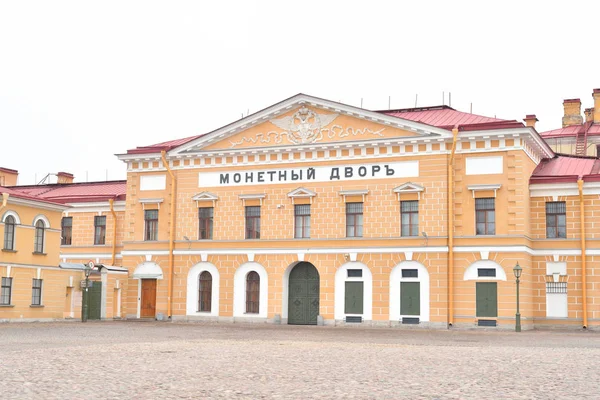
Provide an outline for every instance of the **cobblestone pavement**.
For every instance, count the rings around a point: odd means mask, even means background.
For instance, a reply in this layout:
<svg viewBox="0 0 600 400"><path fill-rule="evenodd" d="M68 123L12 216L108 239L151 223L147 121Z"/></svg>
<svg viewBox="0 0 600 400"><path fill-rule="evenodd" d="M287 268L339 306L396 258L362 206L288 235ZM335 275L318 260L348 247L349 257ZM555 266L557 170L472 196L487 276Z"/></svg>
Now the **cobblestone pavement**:
<svg viewBox="0 0 600 400"><path fill-rule="evenodd" d="M442 331L332 327L304 327L240 324L186 324L147 322L90 322L85 323L0 324L0 399L59 399L249 398L303 398L450 399L600 399L600 332L545 332Z"/></svg>

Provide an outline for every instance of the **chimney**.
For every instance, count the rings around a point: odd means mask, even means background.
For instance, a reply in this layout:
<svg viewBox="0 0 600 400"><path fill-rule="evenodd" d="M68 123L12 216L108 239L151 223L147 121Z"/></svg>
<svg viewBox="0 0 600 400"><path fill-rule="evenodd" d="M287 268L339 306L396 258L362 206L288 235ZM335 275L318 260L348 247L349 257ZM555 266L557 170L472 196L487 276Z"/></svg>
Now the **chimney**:
<svg viewBox="0 0 600 400"><path fill-rule="evenodd" d="M537 119L535 114L530 114L532 115L526 115L526 118L525 116L524 121L527 127L531 127L535 128L535 124L540 120Z"/></svg>
<svg viewBox="0 0 600 400"><path fill-rule="evenodd" d="M564 116L562 122L563 128L567 126L575 125L579 125L583 123L583 119L581 115L581 103L580 99L566 99L563 101L564 111ZM598 94L600 97L600 92Z"/></svg>
<svg viewBox="0 0 600 400"><path fill-rule="evenodd" d="M593 121L593 117L594 109L593 107L591 108L586 108L584 111L585 118L585 122L588 122Z"/></svg>
<svg viewBox="0 0 600 400"><path fill-rule="evenodd" d="M0 186L16 186L17 184L18 172L19 171L6 168L0 167Z"/></svg>
<svg viewBox="0 0 600 400"><path fill-rule="evenodd" d="M600 88L599 90L598 88L593 90L594 107L593 114L593 119L594 123L600 123Z"/></svg>
<svg viewBox="0 0 600 400"><path fill-rule="evenodd" d="M69 184L73 183L74 177L72 174L65 172L58 172L57 177L57 183L60 184Z"/></svg>

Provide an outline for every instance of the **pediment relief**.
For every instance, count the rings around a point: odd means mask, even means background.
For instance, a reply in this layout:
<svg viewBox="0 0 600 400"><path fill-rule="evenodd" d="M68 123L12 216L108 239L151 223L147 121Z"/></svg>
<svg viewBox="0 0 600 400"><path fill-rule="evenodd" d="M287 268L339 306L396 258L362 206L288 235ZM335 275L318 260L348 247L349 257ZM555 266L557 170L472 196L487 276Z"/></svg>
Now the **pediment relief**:
<svg viewBox="0 0 600 400"><path fill-rule="evenodd" d="M216 150L227 151L256 148L313 145L327 145L332 143L405 138L409 139L439 137L449 137L450 133L442 129L334 102L305 95L298 95L205 135L173 151L172 155Z"/></svg>

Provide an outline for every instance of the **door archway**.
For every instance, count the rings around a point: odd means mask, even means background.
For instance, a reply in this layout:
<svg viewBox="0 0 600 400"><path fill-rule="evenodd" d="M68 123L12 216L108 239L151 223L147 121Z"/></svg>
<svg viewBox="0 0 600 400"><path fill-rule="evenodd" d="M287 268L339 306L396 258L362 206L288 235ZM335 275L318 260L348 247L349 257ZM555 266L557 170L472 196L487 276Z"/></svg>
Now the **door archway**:
<svg viewBox="0 0 600 400"><path fill-rule="evenodd" d="M288 324L301 325L317 325L317 319L319 312L320 278L316 268L313 264L306 262L299 262L291 271L289 277L288 304Z"/></svg>

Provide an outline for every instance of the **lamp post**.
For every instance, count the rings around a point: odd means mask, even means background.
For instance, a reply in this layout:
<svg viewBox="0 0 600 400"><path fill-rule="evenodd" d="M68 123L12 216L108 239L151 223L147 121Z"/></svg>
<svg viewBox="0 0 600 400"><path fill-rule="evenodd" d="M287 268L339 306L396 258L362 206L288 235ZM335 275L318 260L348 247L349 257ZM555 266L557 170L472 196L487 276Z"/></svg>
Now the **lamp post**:
<svg viewBox="0 0 600 400"><path fill-rule="evenodd" d="M90 262L89 265L85 265L84 274L85 272L85 287L83 293L83 299L82 318L82 322L87 322L88 316L88 295L89 277L92 271L93 267L94 267L93 262Z"/></svg>
<svg viewBox="0 0 600 400"><path fill-rule="evenodd" d="M516 265L513 269L513 272L516 279L516 320L515 331L517 332L521 332L521 320L520 309L519 288L520 278L522 274L522 269L518 263L518 261Z"/></svg>

